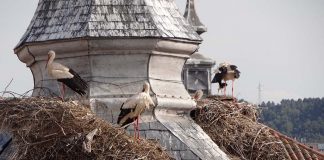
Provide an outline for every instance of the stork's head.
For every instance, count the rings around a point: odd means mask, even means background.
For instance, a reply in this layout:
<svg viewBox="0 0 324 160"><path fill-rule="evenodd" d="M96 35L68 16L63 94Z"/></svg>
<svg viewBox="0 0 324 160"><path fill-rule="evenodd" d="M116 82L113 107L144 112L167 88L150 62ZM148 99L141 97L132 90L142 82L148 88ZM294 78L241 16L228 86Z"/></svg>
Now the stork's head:
<svg viewBox="0 0 324 160"><path fill-rule="evenodd" d="M48 53L48 59L54 56L55 56L55 52L52 50L51 49Z"/></svg>
<svg viewBox="0 0 324 160"><path fill-rule="evenodd" d="M52 50L51 49L48 53L47 63L46 64L45 68L47 68L48 63L51 58L53 59L55 56L55 52Z"/></svg>
<svg viewBox="0 0 324 160"><path fill-rule="evenodd" d="M147 82L145 82L143 86L143 92L149 92L150 86L151 85Z"/></svg>

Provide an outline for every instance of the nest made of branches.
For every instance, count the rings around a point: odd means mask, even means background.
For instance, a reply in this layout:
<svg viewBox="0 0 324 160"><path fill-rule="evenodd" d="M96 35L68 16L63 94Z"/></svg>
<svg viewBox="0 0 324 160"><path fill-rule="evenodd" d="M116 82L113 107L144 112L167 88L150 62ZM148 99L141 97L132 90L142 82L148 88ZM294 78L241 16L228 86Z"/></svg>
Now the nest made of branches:
<svg viewBox="0 0 324 160"><path fill-rule="evenodd" d="M126 134L124 130L113 126L105 121L98 118L86 107L72 102L64 102L54 99L33 98L19 99L6 99L0 100L0 131L5 131L11 134L13 138L13 145L17 153L13 158L16 159L38 159L99 159L97 160L109 159L170 159L169 156L157 143L145 140L136 140ZM92 133L93 138L90 142L87 136ZM88 148L89 153L85 148Z"/></svg>
<svg viewBox="0 0 324 160"><path fill-rule="evenodd" d="M259 113L256 106L244 102L240 103L223 97L208 97L208 98L201 100L198 104L201 109L197 109L195 117L195 120L221 149L222 149L234 159L263 160L274 160L285 159L285 154L279 140L271 134L269 128L257 122Z"/></svg>

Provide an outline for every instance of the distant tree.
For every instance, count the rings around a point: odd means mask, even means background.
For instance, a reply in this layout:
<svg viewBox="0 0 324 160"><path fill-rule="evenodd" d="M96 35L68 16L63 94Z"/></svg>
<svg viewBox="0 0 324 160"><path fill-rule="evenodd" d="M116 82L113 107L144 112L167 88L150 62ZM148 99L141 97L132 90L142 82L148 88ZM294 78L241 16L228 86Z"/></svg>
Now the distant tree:
<svg viewBox="0 0 324 160"><path fill-rule="evenodd" d="M301 138L306 138L307 141L312 142L319 142L324 143L324 98L306 98L302 99L295 100L291 99L286 99L282 100L278 105L273 102L262 102L260 106L261 108L261 114L260 121L277 130L292 137Z"/></svg>

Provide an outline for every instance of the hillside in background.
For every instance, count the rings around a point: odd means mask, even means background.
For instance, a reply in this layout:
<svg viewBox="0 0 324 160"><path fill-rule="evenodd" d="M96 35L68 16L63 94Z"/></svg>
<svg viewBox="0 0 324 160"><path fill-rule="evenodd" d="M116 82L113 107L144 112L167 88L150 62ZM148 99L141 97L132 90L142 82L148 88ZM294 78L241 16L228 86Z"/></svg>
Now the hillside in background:
<svg viewBox="0 0 324 160"><path fill-rule="evenodd" d="M324 143L324 98L304 98L306 99L290 100L282 100L279 105L273 102L261 103L261 122L266 124L271 127L291 137L297 138L299 140L302 138L308 142L319 142Z"/></svg>

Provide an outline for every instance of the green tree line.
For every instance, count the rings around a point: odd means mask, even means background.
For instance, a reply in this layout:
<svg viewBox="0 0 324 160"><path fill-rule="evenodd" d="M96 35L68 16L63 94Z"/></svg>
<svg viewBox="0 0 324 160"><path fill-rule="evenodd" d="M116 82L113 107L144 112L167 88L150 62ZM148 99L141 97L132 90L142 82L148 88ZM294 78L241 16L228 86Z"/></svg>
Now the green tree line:
<svg viewBox="0 0 324 160"><path fill-rule="evenodd" d="M278 104L271 102L264 102L260 105L261 109L261 114L260 121L265 124L293 138L297 138L299 140L302 138L309 142L317 142L324 143L324 98L303 98L305 99L292 100L284 99Z"/></svg>

